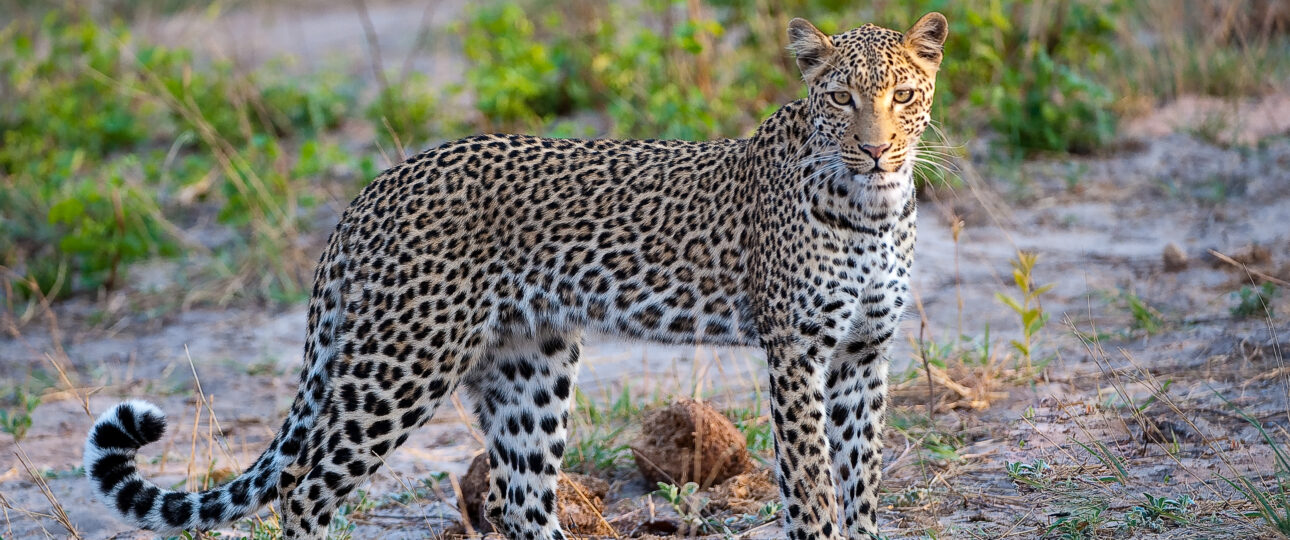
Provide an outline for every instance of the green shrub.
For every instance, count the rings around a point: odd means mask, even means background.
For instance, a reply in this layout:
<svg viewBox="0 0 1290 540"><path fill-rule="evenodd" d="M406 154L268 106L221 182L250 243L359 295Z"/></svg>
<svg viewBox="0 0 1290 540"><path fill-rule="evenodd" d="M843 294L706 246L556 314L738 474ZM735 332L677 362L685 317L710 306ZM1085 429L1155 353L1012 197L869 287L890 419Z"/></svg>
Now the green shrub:
<svg viewBox="0 0 1290 540"><path fill-rule="evenodd" d="M464 51L470 64L465 79L475 98L475 106L493 126L505 129L536 126L572 109L577 92L571 89L571 81L558 65L549 45L535 38L535 27L528 14L515 3L494 4L490 3L473 9L463 30Z"/></svg>
<svg viewBox="0 0 1290 540"><path fill-rule="evenodd" d="M126 158L106 164L104 175L97 178L82 177L65 185L48 210L48 222L61 228L58 248L72 268L72 275L80 281L71 284L73 288L95 288L101 285L113 286L123 263L159 255L172 255L178 252L175 244L159 224L157 218L160 214L155 198L140 186L129 182L126 178L138 169L137 160Z"/></svg>
<svg viewBox="0 0 1290 540"><path fill-rule="evenodd" d="M335 145L316 138L340 126L355 108L358 85L353 79L330 73L290 79L281 76L283 65L271 65L263 71L241 72L221 61L205 69L194 69L191 52L136 42L122 23L100 24L83 13L51 11L38 22L18 20L0 30L0 40L14 45L0 51L0 93L7 103L0 111L0 263L31 279L47 294L118 285L120 275L132 261L181 253L167 216L188 220L195 197L216 206L219 218L253 239L247 247L280 254L291 242L299 210L313 202L304 181L341 170L354 171L356 163Z"/></svg>
<svg viewBox="0 0 1290 540"><path fill-rule="evenodd" d="M707 2L703 9L678 18L679 4L649 1L639 5L560 5L539 1L493 5L476 11L467 25L466 52L472 63L466 79L489 126L537 128L574 108L590 108L606 115L613 136L698 139L746 135L768 112L802 92L796 68L785 52L780 23L788 15L809 17L827 32L841 32L862 21L902 28L926 11L945 12L952 26L938 85L937 113L952 133L970 133L986 127L998 132L1005 147L1021 151L1089 152L1108 142L1115 128L1111 93L1092 76L1105 70L1124 1L1064 2L1045 7L1018 0L996 0L969 3L932 0L906 4L884 3L860 11L845 1L799 0L779 9L726 1ZM672 21L661 26L644 21Z"/></svg>

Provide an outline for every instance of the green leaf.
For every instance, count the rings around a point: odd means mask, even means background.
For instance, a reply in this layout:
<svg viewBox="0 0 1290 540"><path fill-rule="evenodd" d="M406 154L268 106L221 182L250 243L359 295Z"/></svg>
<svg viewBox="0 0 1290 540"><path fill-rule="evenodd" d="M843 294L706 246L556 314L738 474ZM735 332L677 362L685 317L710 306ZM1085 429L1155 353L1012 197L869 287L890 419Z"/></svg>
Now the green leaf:
<svg viewBox="0 0 1290 540"><path fill-rule="evenodd" d="M1024 311L1020 304L1010 297L1006 296L1001 293L996 292L995 295L997 299L1015 311L1021 313Z"/></svg>

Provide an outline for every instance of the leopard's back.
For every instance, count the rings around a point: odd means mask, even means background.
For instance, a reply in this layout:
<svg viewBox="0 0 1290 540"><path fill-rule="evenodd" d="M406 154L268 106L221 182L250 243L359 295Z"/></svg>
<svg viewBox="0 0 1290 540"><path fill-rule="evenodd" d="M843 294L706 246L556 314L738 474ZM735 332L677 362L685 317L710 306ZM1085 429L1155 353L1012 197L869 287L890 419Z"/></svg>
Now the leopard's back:
<svg viewBox="0 0 1290 540"><path fill-rule="evenodd" d="M389 294L408 295L407 302L434 302L418 315L460 305L462 310L446 317L482 317L489 336L533 332L540 327L585 328L625 337L670 343L755 344L755 331L745 290L750 190L733 166L747 151L747 140L722 140L713 142L550 139L516 135L485 135L454 141L414 157L386 172L364 191L344 217L359 259L381 260L377 270L391 276ZM397 308L385 315L399 317Z"/></svg>

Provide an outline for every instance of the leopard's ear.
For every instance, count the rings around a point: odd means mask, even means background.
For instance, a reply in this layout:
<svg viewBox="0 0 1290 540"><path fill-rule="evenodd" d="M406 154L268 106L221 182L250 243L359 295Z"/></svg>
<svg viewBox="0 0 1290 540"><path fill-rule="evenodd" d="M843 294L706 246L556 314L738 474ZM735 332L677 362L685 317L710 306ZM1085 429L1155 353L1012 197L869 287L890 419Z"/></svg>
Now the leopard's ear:
<svg viewBox="0 0 1290 540"><path fill-rule="evenodd" d="M811 78L822 66L826 65L834 50L833 44L830 38L805 19L795 17L788 25L789 50L795 55L797 63L804 77Z"/></svg>
<svg viewBox="0 0 1290 540"><path fill-rule="evenodd" d="M948 24L946 18L938 12L930 12L919 19L906 33L905 44L914 54L915 58L934 70L938 69L943 56L943 45L948 35Z"/></svg>

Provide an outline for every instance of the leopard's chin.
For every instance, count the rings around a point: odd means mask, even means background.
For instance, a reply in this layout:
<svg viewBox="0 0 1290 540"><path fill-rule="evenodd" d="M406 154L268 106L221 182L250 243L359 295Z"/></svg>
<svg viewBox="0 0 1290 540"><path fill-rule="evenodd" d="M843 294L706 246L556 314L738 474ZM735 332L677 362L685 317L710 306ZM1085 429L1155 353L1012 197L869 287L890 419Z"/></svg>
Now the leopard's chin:
<svg viewBox="0 0 1290 540"><path fill-rule="evenodd" d="M903 167L895 172L874 172L852 175L852 181L860 188L853 192L856 202L865 207L886 209L891 210L903 208L914 194L912 172Z"/></svg>

